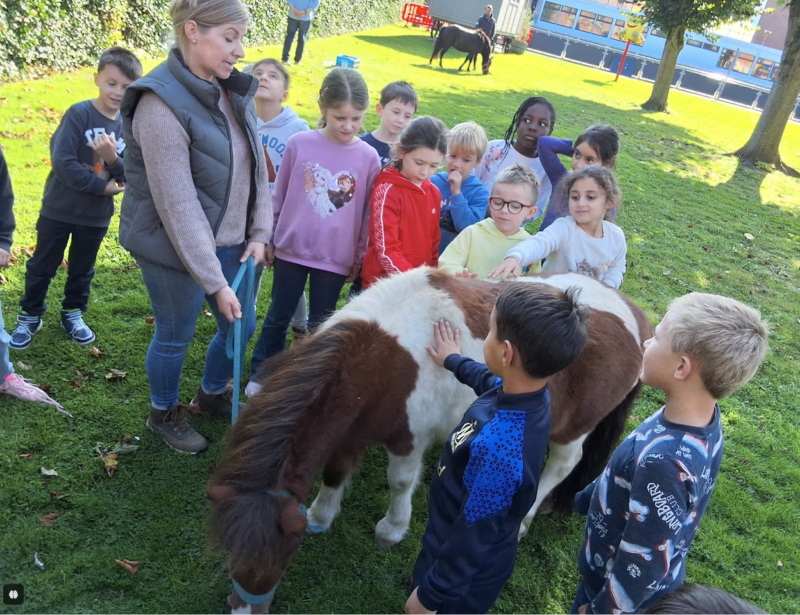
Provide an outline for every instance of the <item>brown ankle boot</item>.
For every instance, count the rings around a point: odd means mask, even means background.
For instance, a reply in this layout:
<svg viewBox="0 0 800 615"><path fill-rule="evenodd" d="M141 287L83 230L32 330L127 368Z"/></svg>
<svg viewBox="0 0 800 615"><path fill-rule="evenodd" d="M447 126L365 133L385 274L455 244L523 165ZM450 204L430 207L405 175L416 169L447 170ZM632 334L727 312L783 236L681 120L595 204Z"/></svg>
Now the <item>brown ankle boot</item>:
<svg viewBox="0 0 800 615"><path fill-rule="evenodd" d="M168 411L163 411L152 408L149 417L145 423L148 428L162 437L166 444L176 451L192 454L196 454L205 450L208 445L206 439L193 428L185 419L187 407L179 403Z"/></svg>

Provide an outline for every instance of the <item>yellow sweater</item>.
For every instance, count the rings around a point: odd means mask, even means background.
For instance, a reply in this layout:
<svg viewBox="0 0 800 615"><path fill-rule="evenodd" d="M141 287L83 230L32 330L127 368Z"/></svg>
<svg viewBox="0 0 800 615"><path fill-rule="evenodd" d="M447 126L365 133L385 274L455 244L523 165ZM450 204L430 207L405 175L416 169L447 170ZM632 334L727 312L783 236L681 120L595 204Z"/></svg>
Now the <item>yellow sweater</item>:
<svg viewBox="0 0 800 615"><path fill-rule="evenodd" d="M478 273L478 279L486 279L491 270L502 262L506 256L507 252L521 242L530 237L529 233L522 229L511 237L507 237L499 230L491 219L485 219L464 229L450 244L439 258L439 267L454 273L461 272L465 267L472 273Z"/></svg>

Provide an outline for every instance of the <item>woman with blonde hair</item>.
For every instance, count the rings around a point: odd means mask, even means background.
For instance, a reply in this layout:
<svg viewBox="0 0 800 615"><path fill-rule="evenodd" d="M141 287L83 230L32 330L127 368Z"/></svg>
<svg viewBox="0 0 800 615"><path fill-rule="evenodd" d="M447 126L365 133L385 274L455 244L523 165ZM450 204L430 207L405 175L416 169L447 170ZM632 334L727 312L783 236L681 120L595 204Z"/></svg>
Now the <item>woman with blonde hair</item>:
<svg viewBox="0 0 800 615"><path fill-rule="evenodd" d="M121 209L120 242L138 261L155 316L155 332L145 360L150 387L151 409L146 425L176 451L195 454L207 448L207 442L185 419L187 408L178 401L181 370L203 304L206 300L217 322L217 332L207 348L203 378L191 405L205 413L230 419L231 401L227 385L232 372L232 361L226 357L225 344L230 322L242 315L240 303L230 286L242 262L252 255L257 263L264 263L265 247L271 236L272 214L264 156L257 133L253 98L259 84L253 77L239 72L234 66L244 55L242 40L250 23L247 8L240 0L173 0L169 9L177 42L165 61L127 89L121 107L127 150L125 160L127 186ZM244 327L249 340L256 326L254 313Z"/></svg>

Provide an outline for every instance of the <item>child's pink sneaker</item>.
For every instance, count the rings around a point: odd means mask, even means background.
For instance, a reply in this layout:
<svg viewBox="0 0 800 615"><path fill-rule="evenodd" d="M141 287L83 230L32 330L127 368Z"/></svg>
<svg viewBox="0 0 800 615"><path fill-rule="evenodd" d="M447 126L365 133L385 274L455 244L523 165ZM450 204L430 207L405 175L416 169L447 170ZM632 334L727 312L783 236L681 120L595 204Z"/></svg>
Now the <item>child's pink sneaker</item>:
<svg viewBox="0 0 800 615"><path fill-rule="evenodd" d="M18 373L13 372L8 374L2 383L0 383L0 395L7 395L21 400L46 404L54 406L58 411L68 416L72 416L69 412L65 411L61 405L50 397L43 391L33 383L27 380Z"/></svg>

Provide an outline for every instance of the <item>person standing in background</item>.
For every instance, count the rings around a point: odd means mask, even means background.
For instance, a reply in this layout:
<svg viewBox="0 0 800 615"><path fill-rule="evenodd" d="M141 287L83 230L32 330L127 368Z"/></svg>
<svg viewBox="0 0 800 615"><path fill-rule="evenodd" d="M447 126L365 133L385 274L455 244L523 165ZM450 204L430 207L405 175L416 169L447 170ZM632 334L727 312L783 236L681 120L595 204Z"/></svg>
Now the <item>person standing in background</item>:
<svg viewBox="0 0 800 615"><path fill-rule="evenodd" d="M475 28L482 31L486 34L490 41L493 41L495 32L496 23L493 17L493 9L492 5L487 5L485 8L485 14L478 19Z"/></svg>
<svg viewBox="0 0 800 615"><path fill-rule="evenodd" d="M321 0L291 0L288 2L289 8L287 33L284 43L281 60L283 64L291 65L289 58L291 48L295 35L299 30L299 35L298 42L296 47L294 63L298 65L302 64L302 57L304 50L306 36L309 29L314 12L319 6Z"/></svg>

